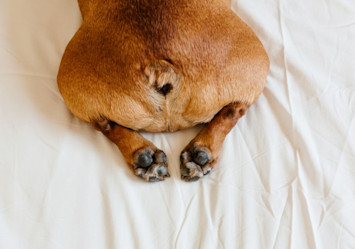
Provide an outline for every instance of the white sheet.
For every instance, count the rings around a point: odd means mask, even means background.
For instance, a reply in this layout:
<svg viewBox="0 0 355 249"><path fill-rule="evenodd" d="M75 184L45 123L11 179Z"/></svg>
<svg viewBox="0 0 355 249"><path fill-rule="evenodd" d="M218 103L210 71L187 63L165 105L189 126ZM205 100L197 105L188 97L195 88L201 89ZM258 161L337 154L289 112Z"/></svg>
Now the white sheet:
<svg viewBox="0 0 355 249"><path fill-rule="evenodd" d="M88 125L79 121L67 111L56 85L56 75L61 57L66 45L82 21L76 0L0 0L0 245L1 249L181 248L223 248L230 249L241 248L252 249L277 248L346 249L355 248L355 147L355 2L350 0L304 0L292 1L270 0L233 0L233 8L255 31L265 46L271 61L271 68L264 93L227 137L216 170L207 177L197 183L185 183L180 180L179 153L198 131L199 127L170 134L143 134L168 154L171 178L165 182L148 184L132 175L116 147Z"/></svg>

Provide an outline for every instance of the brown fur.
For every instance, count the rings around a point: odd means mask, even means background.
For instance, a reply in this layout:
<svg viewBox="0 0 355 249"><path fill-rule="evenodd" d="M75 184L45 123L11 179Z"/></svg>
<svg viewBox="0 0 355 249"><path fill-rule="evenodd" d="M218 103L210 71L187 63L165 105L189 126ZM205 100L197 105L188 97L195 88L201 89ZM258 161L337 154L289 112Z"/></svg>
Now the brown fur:
<svg viewBox="0 0 355 249"><path fill-rule="evenodd" d="M254 103L263 90L269 67L268 58L262 45L251 29L229 9L230 0L177 0L173 1L157 0L78 0L83 17L83 23L67 47L63 57L58 76L58 86L66 104L73 114L83 121L95 123L104 118L124 128L119 132L114 132L119 139L108 137L116 143L129 164L135 148L124 148L117 140L130 140L130 143L142 143L135 131L144 130L152 132L173 131L212 121L198 136L200 142L204 144L217 155L221 147L224 138L240 116L239 112L241 107L244 113L248 106ZM213 118L221 110L220 114Z"/></svg>

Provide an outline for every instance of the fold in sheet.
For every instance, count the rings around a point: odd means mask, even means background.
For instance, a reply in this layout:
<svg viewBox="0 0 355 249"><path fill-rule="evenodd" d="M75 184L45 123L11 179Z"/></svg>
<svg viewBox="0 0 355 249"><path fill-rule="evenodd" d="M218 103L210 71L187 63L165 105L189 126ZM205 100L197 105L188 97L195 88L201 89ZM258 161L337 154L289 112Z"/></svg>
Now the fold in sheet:
<svg viewBox="0 0 355 249"><path fill-rule="evenodd" d="M179 154L199 130L201 126L173 133L155 134L142 134L167 153L171 178L162 183L146 184L131 173L118 149L102 135L71 115L64 104L56 84L56 76L63 51L82 21L76 0L31 1L14 0L0 2L0 248L12 249L25 248L33 249L162 248L215 248L335 249L355 248L355 122L355 78L353 62L355 55L355 2L343 0L256 1L232 0L232 9L253 28L267 50L271 65L265 91L226 138L215 171L195 184L180 181Z"/></svg>

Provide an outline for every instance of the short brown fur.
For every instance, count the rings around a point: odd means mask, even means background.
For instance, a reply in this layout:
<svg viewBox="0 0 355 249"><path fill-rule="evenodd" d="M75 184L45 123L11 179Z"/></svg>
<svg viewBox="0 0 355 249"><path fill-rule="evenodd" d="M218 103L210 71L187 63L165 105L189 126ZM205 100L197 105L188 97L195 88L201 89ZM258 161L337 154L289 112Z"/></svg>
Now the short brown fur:
<svg viewBox="0 0 355 249"><path fill-rule="evenodd" d="M83 22L80 28L68 45L64 54L58 76L58 86L67 106L78 119L96 124L103 119L109 120L115 126L120 126L123 130L111 127L114 132L108 137L117 144L129 164L132 164L133 155L138 147L150 146L154 151L158 150L148 141L137 139L136 131L143 130L151 132L174 131L193 126L197 124L210 122L191 143L202 144L209 150L213 157L217 157L225 136L250 105L254 103L263 90L269 68L269 60L262 45L250 28L229 9L229 0L177 0L173 1L155 0L78 0L83 17ZM122 140L129 140L134 144L137 140L142 145L125 148L111 135L115 134ZM190 181L193 176L185 178Z"/></svg>

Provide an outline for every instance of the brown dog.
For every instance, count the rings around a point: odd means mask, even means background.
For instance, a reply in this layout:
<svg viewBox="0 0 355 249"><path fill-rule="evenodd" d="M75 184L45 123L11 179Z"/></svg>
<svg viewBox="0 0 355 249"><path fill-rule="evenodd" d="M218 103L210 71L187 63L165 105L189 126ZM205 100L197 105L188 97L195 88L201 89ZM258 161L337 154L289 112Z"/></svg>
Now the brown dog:
<svg viewBox="0 0 355 249"><path fill-rule="evenodd" d="M208 123L194 139L188 144L181 154L181 168L182 178L186 181L194 181L209 173L215 164L225 137L234 126L250 105L254 103L263 90L269 68L269 61L264 48L251 29L229 9L230 1L225 0L78 0L84 22L67 47L60 66L58 77L58 86L66 104L73 114L85 122L89 122L117 145L135 174L148 181L160 181L169 176L166 155L152 143L141 136L137 131L144 130L151 132L175 131L203 123Z"/></svg>

